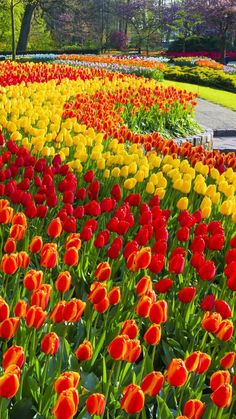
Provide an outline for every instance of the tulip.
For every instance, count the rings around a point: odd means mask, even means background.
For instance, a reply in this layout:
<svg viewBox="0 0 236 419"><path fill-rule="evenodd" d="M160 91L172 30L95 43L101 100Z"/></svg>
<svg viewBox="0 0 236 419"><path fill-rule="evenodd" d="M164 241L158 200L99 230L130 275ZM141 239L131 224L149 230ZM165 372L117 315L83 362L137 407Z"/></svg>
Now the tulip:
<svg viewBox="0 0 236 419"><path fill-rule="evenodd" d="M212 390L213 391L217 390L216 389L224 384L229 384L231 379L229 371L221 370L223 371L217 371L212 374L210 378L210 386Z"/></svg>
<svg viewBox="0 0 236 419"><path fill-rule="evenodd" d="M140 356L141 352L141 350L140 341L136 339L128 339L127 342L127 351L124 356L123 360L127 362L131 362L133 363L137 361ZM126 336L125 334L124 336Z"/></svg>
<svg viewBox="0 0 236 419"><path fill-rule="evenodd" d="M41 342L41 350L47 355L55 355L58 351L60 345L60 341L59 338L55 332L51 332L46 335L43 338Z"/></svg>
<svg viewBox="0 0 236 419"><path fill-rule="evenodd" d="M18 301L14 308L14 313L16 317L25 318L28 310L28 305L26 301L24 300L18 300Z"/></svg>
<svg viewBox="0 0 236 419"><path fill-rule="evenodd" d="M169 365L166 372L165 377L169 385L177 387L183 386L186 382L188 377L188 372L185 365L183 360L179 359L172 359L172 360Z"/></svg>
<svg viewBox="0 0 236 419"><path fill-rule="evenodd" d="M98 313L103 313L107 311L109 307L110 303L109 304L109 300L107 296L106 296L96 304L94 304L94 307L95 311L100 312Z"/></svg>
<svg viewBox="0 0 236 419"><path fill-rule="evenodd" d="M8 253L9 254L16 252L16 242L14 238L9 237L6 241L4 247L4 252Z"/></svg>
<svg viewBox="0 0 236 419"><path fill-rule="evenodd" d="M25 268L23 269L27 268L30 262L30 259L28 253L24 251L20 251L22 252L19 252L17 256L17 260L18 268Z"/></svg>
<svg viewBox="0 0 236 419"><path fill-rule="evenodd" d="M147 344L152 345L158 345L161 339L161 326L158 324L152 324L147 330L144 335L144 339Z"/></svg>
<svg viewBox="0 0 236 419"><path fill-rule="evenodd" d="M183 411L186 416L190 419L200 419L203 415L205 408L205 403L204 403L197 399L193 399L189 400L185 403Z"/></svg>
<svg viewBox="0 0 236 419"><path fill-rule="evenodd" d="M216 312L220 313L220 314L223 320L224 319L228 318L232 316L232 312L230 307L228 303L226 301L222 300L216 300L215 303L215 308Z"/></svg>
<svg viewBox="0 0 236 419"><path fill-rule="evenodd" d="M127 353L128 349L128 343L127 345L128 340L128 336L126 335L120 335L116 337L109 343L108 350L110 356L115 360L123 360Z"/></svg>
<svg viewBox="0 0 236 419"><path fill-rule="evenodd" d="M71 247L75 247L78 251L81 247L81 245L80 234L76 233L73 233L69 235L66 240L65 245L64 245L66 249L70 248Z"/></svg>
<svg viewBox="0 0 236 419"><path fill-rule="evenodd" d="M81 361L86 361L91 359L93 354L93 348L91 342L87 340L84 340L84 342L78 346L78 347L75 352L76 357Z"/></svg>
<svg viewBox="0 0 236 419"><path fill-rule="evenodd" d="M111 273L111 269L109 263L107 262L103 262L99 263L95 271L94 275L97 280L98 281L102 281L100 282L107 281L110 277Z"/></svg>
<svg viewBox="0 0 236 419"><path fill-rule="evenodd" d="M32 253L38 253L42 250L43 244L43 240L41 236L34 236L32 239L30 244L29 245L29 251Z"/></svg>
<svg viewBox="0 0 236 419"><path fill-rule="evenodd" d="M168 306L166 301L164 300L159 300L151 306L149 314L149 318L152 323L158 323L156 324L164 323L167 321L168 315Z"/></svg>
<svg viewBox="0 0 236 419"><path fill-rule="evenodd" d="M18 224L14 224L10 229L10 237L18 241L22 240L24 238L25 230L26 230L25 226Z"/></svg>
<svg viewBox="0 0 236 419"><path fill-rule="evenodd" d="M236 353L234 352L229 352L221 358L220 363L223 368L227 369L231 369L233 366L235 362L236 357Z"/></svg>
<svg viewBox="0 0 236 419"><path fill-rule="evenodd" d="M66 265L71 266L77 266L78 264L79 258L78 251L76 247L70 247L68 248L67 248L63 258L63 261Z"/></svg>
<svg viewBox="0 0 236 419"><path fill-rule="evenodd" d="M54 307L50 315L50 319L55 323L60 323L64 321L64 310L66 306L67 302L65 301L59 301Z"/></svg>
<svg viewBox="0 0 236 419"><path fill-rule="evenodd" d="M10 317L6 319L0 324L0 337L4 339L10 339L16 335L19 325L20 321L21 320L17 317Z"/></svg>
<svg viewBox="0 0 236 419"><path fill-rule="evenodd" d="M42 266L48 269L51 269L55 267L57 263L58 258L57 249L57 245L54 243L45 243L43 247L41 253L41 257L40 262L41 266Z"/></svg>
<svg viewBox="0 0 236 419"><path fill-rule="evenodd" d="M42 283L43 277L43 273L42 271L30 270L25 274L23 282L24 286L28 291L32 291L38 288Z"/></svg>
<svg viewBox="0 0 236 419"><path fill-rule="evenodd" d="M85 309L86 305L82 300L78 299L72 299L71 301L67 302L66 303L64 308L63 317L64 315L64 320L68 322L76 322L80 321L81 318Z"/></svg>
<svg viewBox="0 0 236 419"><path fill-rule="evenodd" d="M232 401L232 387L231 385L227 383L228 384L224 384L217 388L211 395L211 399L215 405L216 405L220 408L225 408L229 407Z"/></svg>
<svg viewBox="0 0 236 419"><path fill-rule="evenodd" d="M221 323L222 318L220 314L218 313L214 313L206 312L202 320L201 324L203 328L204 329L209 332L214 333L218 330Z"/></svg>
<svg viewBox="0 0 236 419"><path fill-rule="evenodd" d="M151 278L148 276L143 276L138 282L135 288L136 288L136 294L139 296L145 295L146 293L152 289L152 285Z"/></svg>
<svg viewBox="0 0 236 419"><path fill-rule="evenodd" d="M135 321L136 320L125 320L127 321L123 322L122 327L120 333L120 335L129 335L127 336L131 339L133 339L137 336L139 329L138 331L138 327Z"/></svg>
<svg viewBox="0 0 236 419"><path fill-rule="evenodd" d="M54 219L53 219L50 223L47 230L47 233L50 237L55 238L59 237L61 234L62 230L62 226L61 221L59 217L58 217Z"/></svg>
<svg viewBox="0 0 236 419"><path fill-rule="evenodd" d="M5 371L10 365L15 365L21 368L24 362L24 352L23 347L15 345L12 345L8 350L3 353L3 358L2 365Z"/></svg>
<svg viewBox="0 0 236 419"><path fill-rule="evenodd" d="M135 309L136 314L140 317L148 317L149 315L152 304L152 302L151 298L145 295L141 297L138 302Z"/></svg>
<svg viewBox="0 0 236 419"><path fill-rule="evenodd" d="M200 374L201 374L207 371L210 366L211 362L211 358L208 354L200 352L201 351L196 351L189 355L185 360L185 365L188 371L193 372Z"/></svg>
<svg viewBox="0 0 236 419"><path fill-rule="evenodd" d="M7 398L9 399L15 396L19 388L19 384L20 370L18 366L14 365L13 367L13 365L7 369L2 377L0 377L0 397Z"/></svg>
<svg viewBox="0 0 236 419"><path fill-rule="evenodd" d="M112 305L117 305L120 301L121 294L120 292L120 288L118 287L113 287L109 293L108 296L109 304Z"/></svg>
<svg viewBox="0 0 236 419"><path fill-rule="evenodd" d="M78 385L80 380L80 376L79 373L73 371L69 371L67 372L63 372L57 379L54 384L54 388L57 394L59 394L63 391L72 388L77 388Z"/></svg>
<svg viewBox="0 0 236 419"><path fill-rule="evenodd" d="M216 337L220 340L225 342L231 339L232 336L234 331L234 326L231 320L225 319L227 320L222 320L216 332Z"/></svg>
<svg viewBox="0 0 236 419"><path fill-rule="evenodd" d="M160 280L154 285L156 291L160 293L165 293L169 291L172 288L174 281L168 278L164 278Z"/></svg>
<svg viewBox="0 0 236 419"><path fill-rule="evenodd" d="M1 322L8 318L9 316L10 310L9 312L9 307L5 300L1 297L0 298L0 322Z"/></svg>
<svg viewBox="0 0 236 419"><path fill-rule="evenodd" d="M181 254L177 254L173 256L172 256L169 263L169 271L170 273L179 274L183 273L185 261L183 256Z"/></svg>
<svg viewBox="0 0 236 419"><path fill-rule="evenodd" d="M185 304L189 304L194 298L196 294L196 288L194 287L185 287L180 290L178 294L178 298L181 302Z"/></svg>
<svg viewBox="0 0 236 419"><path fill-rule="evenodd" d="M142 249L137 252L135 260L136 269L138 270L141 269L146 269L149 265L151 261L151 249L148 247L143 247Z"/></svg>
<svg viewBox="0 0 236 419"><path fill-rule="evenodd" d="M213 280L214 277L216 273L216 269L215 265L213 261L205 261L199 266L198 270L198 274L202 280L209 281Z"/></svg>
<svg viewBox="0 0 236 419"><path fill-rule="evenodd" d="M57 419L71 419L77 412L78 408L79 398L77 390L75 388L71 388L61 392L57 401L52 411L53 416Z"/></svg>
<svg viewBox="0 0 236 419"><path fill-rule="evenodd" d="M144 377L141 383L141 388L145 395L146 394L147 394L152 397L156 397L159 393L164 383L164 376L159 372L153 371Z"/></svg>
<svg viewBox="0 0 236 419"><path fill-rule="evenodd" d="M140 386L133 384L129 384L123 391L123 395L121 401L121 408L128 414L135 414L139 412L143 409L144 405L145 397L143 392Z"/></svg>
<svg viewBox="0 0 236 419"><path fill-rule="evenodd" d="M101 416L105 410L106 400L104 395L99 393L93 393L87 398L86 403L86 408L88 413L93 416L94 415L96 415Z"/></svg>
<svg viewBox="0 0 236 419"><path fill-rule="evenodd" d="M23 225L21 226L27 227L27 219L24 213L22 212L18 212L20 213L16 213L13 217L12 221L12 225L18 224L19 225Z"/></svg>
<svg viewBox="0 0 236 419"><path fill-rule="evenodd" d="M44 311L47 306L49 302L50 296L52 289L53 288L49 285L48 284L44 285L41 285L40 287L33 291L32 295L31 296L31 305L34 305L40 307L41 307Z"/></svg>
<svg viewBox="0 0 236 419"><path fill-rule="evenodd" d="M58 276L56 280L55 285L56 288L59 292L64 293L68 291L70 289L72 280L71 275L68 271L64 271L66 272L61 272Z"/></svg>
<svg viewBox="0 0 236 419"><path fill-rule="evenodd" d="M1 262L1 268L4 273L10 275L14 274L18 268L18 258L16 253L12 253L8 255L8 254L3 255Z"/></svg>
<svg viewBox="0 0 236 419"><path fill-rule="evenodd" d="M35 306L31 306L28 311L26 317L26 321L27 327L32 328L39 329L43 324L46 318L47 314L47 312L43 311L43 309L34 305Z"/></svg>

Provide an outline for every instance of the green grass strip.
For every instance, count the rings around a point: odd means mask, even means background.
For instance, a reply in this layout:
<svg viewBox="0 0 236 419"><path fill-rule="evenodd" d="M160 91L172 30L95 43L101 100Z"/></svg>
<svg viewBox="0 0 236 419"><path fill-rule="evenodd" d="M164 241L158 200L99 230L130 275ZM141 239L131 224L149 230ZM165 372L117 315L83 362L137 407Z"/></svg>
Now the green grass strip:
<svg viewBox="0 0 236 419"><path fill-rule="evenodd" d="M199 97L206 100L226 107L236 111L236 94L234 93L229 92L216 89L197 85L183 82L179 82L166 80L163 82L165 86L175 86L176 88L185 89L186 91L190 91L199 95Z"/></svg>

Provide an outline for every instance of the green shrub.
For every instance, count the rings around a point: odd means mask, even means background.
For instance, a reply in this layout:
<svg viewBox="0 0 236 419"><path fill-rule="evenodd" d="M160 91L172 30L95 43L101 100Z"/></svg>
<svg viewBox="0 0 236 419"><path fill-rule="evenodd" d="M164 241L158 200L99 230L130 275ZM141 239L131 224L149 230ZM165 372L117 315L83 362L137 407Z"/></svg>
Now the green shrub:
<svg viewBox="0 0 236 419"><path fill-rule="evenodd" d="M172 66L168 66L164 71L165 79L169 80L184 81L190 83L197 84L224 90L236 93L236 75L226 74L222 71L208 68L198 67L188 67Z"/></svg>
<svg viewBox="0 0 236 419"><path fill-rule="evenodd" d="M130 73L138 76L142 76L146 78L151 78L156 80L157 81L162 81L164 80L164 76L162 71L155 69L143 68L139 68L135 69L133 66L131 69L130 67Z"/></svg>

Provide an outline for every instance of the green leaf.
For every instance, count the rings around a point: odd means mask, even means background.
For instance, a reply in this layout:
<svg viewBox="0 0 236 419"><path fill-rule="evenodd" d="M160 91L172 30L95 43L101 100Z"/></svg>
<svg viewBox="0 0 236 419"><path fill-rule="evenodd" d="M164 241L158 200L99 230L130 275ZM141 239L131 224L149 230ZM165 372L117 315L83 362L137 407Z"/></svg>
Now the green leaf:
<svg viewBox="0 0 236 419"><path fill-rule="evenodd" d="M98 378L93 372L89 373L82 372L81 375L81 385L87 389L88 390L92 392L94 392L96 389L97 384L99 383L99 379Z"/></svg>
<svg viewBox="0 0 236 419"><path fill-rule="evenodd" d="M31 399L25 398L23 398L14 405L10 413L10 419L17 419L21 418L28 419L32 419L33 416L32 403ZM5 419L4 416L1 416L1 419Z"/></svg>
<svg viewBox="0 0 236 419"><path fill-rule="evenodd" d="M165 401L159 396L157 396L158 405L159 407L159 411L161 411L161 414L160 419L173 419L173 416Z"/></svg>
<svg viewBox="0 0 236 419"><path fill-rule="evenodd" d="M91 362L91 367L93 366L97 358L104 343L106 335L106 331L104 331L101 337L99 342L96 346L96 348L93 354L93 356Z"/></svg>

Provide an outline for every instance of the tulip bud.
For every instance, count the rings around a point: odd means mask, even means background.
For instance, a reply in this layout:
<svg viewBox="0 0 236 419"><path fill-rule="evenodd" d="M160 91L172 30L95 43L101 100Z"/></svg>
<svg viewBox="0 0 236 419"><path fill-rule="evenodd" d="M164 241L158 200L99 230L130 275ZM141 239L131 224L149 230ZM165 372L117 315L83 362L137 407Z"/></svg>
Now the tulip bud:
<svg viewBox="0 0 236 419"><path fill-rule="evenodd" d="M120 289L119 287L115 287L113 288L112 288L108 295L108 297L110 305L117 305L120 301L121 294L120 293Z"/></svg>
<svg viewBox="0 0 236 419"><path fill-rule="evenodd" d="M135 309L136 314L140 317L148 317L149 315L152 304L152 302L151 298L145 295L141 297L138 302Z"/></svg>
<svg viewBox="0 0 236 419"><path fill-rule="evenodd" d="M72 299L71 301L67 302L66 302L63 313L64 319L65 321L70 322L76 322L80 321L81 318L86 306L86 303L79 299Z"/></svg>
<svg viewBox="0 0 236 419"><path fill-rule="evenodd" d="M64 293L68 291L70 289L72 280L71 275L68 271L64 271L66 272L61 272L58 276L56 280L55 285L56 288L59 292Z"/></svg>
<svg viewBox="0 0 236 419"><path fill-rule="evenodd" d="M139 412L143 409L144 406L145 396L140 386L133 384L129 384L123 391L123 395L121 401L121 408L128 414L135 414Z"/></svg>
<svg viewBox="0 0 236 419"><path fill-rule="evenodd" d="M43 240L41 236L34 236L32 239L30 244L29 245L29 251L32 253L38 253L42 250L43 244Z"/></svg>
<svg viewBox="0 0 236 419"><path fill-rule="evenodd" d="M0 377L0 397L7 398L9 399L15 396L19 388L19 383L20 371L19 367L15 366L12 365L7 369L2 377Z"/></svg>
<svg viewBox="0 0 236 419"><path fill-rule="evenodd" d="M76 357L81 361L86 361L91 359L93 354L93 350L91 342L87 340L83 340L85 341L81 344L79 346L75 352Z"/></svg>
<svg viewBox="0 0 236 419"><path fill-rule="evenodd" d="M146 394L147 394L152 397L156 397L159 393L164 383L164 376L159 372L153 371L144 377L141 384L141 388L145 395Z"/></svg>
<svg viewBox="0 0 236 419"><path fill-rule="evenodd" d="M210 378L210 386L212 391L214 391L219 387L224 384L229 384L231 379L229 371L221 370L220 370L213 373Z"/></svg>
<svg viewBox="0 0 236 419"><path fill-rule="evenodd" d="M188 375L188 372L185 365L183 360L181 359L172 359L172 360L169 365L166 372L165 377L169 385L172 386L178 387L182 386L186 383Z"/></svg>
<svg viewBox="0 0 236 419"><path fill-rule="evenodd" d="M149 318L152 323L158 323L156 324L164 323L167 321L168 315L168 306L166 301L164 300L159 300L151 306L149 314Z"/></svg>
<svg viewBox="0 0 236 419"><path fill-rule="evenodd" d="M183 411L186 416L190 419L200 419L203 415L205 408L205 406L206 404L197 399L193 399L189 400L185 403Z"/></svg>
<svg viewBox="0 0 236 419"><path fill-rule="evenodd" d="M4 339L10 339L16 335L19 325L20 319L17 317L10 317L6 319L0 324L0 337Z"/></svg>
<svg viewBox="0 0 236 419"><path fill-rule="evenodd" d="M147 330L144 335L144 339L147 344L152 345L158 345L161 339L161 326L158 324L152 324Z"/></svg>
<svg viewBox="0 0 236 419"><path fill-rule="evenodd" d="M9 312L9 307L5 300L1 297L0 298L0 322L1 322L8 318L9 316L10 310Z"/></svg>
<svg viewBox="0 0 236 419"><path fill-rule="evenodd" d="M57 419L71 419L76 413L78 409L79 398L77 390L75 388L71 388L61 392L57 401L52 411L53 416Z"/></svg>
<svg viewBox="0 0 236 419"><path fill-rule="evenodd" d="M47 355L54 355L56 354L58 350L60 345L60 341L59 338L56 333L52 332L51 332L46 335L43 338L41 342L41 350Z"/></svg>
<svg viewBox="0 0 236 419"><path fill-rule="evenodd" d="M3 358L2 365L5 371L10 365L16 365L20 368L21 368L24 362L24 352L23 347L19 346L13 345L8 350L3 353Z"/></svg>
<svg viewBox="0 0 236 419"><path fill-rule="evenodd" d="M155 290L159 293L165 293L169 291L172 288L174 281L168 278L164 278L155 283Z"/></svg>
<svg viewBox="0 0 236 419"><path fill-rule="evenodd" d="M222 318L220 314L218 313L212 312L214 313L206 312L201 323L202 327L207 331L212 333L216 333L217 329L218 330L221 323Z"/></svg>
<svg viewBox="0 0 236 419"><path fill-rule="evenodd" d="M127 352L128 348L128 343L127 345L128 339L129 339L127 335L120 335L116 337L109 343L108 350L110 356L115 360L123 360Z"/></svg>
<svg viewBox="0 0 236 419"><path fill-rule="evenodd" d="M43 247L41 253L41 257L40 262L41 266L42 266L48 269L51 269L55 267L57 263L58 258L57 249L57 245L54 243L45 243Z"/></svg>
<svg viewBox="0 0 236 419"><path fill-rule="evenodd" d="M75 247L70 247L66 249L63 259L63 261L66 265L70 266L74 266L78 265L79 257L78 253L78 249Z"/></svg>
<svg viewBox="0 0 236 419"><path fill-rule="evenodd" d="M26 317L26 321L27 327L32 328L38 329L39 328L42 326L46 318L47 314L47 312L43 311L43 309L34 305L35 306L31 306L28 311Z"/></svg>
<svg viewBox="0 0 236 419"><path fill-rule="evenodd" d="M127 336L131 339L133 339L137 336L139 329L138 331L138 327L135 321L136 320L125 320L127 321L123 322L122 327L120 333L120 335L129 335Z"/></svg>
<svg viewBox="0 0 236 419"><path fill-rule="evenodd" d="M94 393L89 396L86 401L86 408L88 413L93 416L93 415L97 415L99 416L103 415L104 409L105 411L106 400L104 395L99 393Z"/></svg>
<svg viewBox="0 0 236 419"><path fill-rule="evenodd" d="M16 253L12 253L8 255L8 254L3 255L1 262L1 268L4 273L9 275L13 275L15 273L19 266L18 265L18 258Z"/></svg>
<svg viewBox="0 0 236 419"><path fill-rule="evenodd" d="M215 333L216 333L216 337L220 340L225 342L231 339L232 336L234 331L234 326L231 320L225 319L227 320L222 320L222 321L219 326L219 327Z"/></svg>
<svg viewBox="0 0 236 419"><path fill-rule="evenodd" d="M178 298L181 302L185 304L189 304L194 298L196 294L196 288L194 287L185 287L180 290L178 294Z"/></svg>
<svg viewBox="0 0 236 419"><path fill-rule="evenodd" d="M231 385L227 383L228 384L224 384L217 388L211 395L211 399L215 405L216 405L220 408L225 408L229 407L232 401L232 387Z"/></svg>
<svg viewBox="0 0 236 419"><path fill-rule="evenodd" d="M47 230L47 233L50 237L55 238L59 237L61 234L62 230L62 226L61 221L59 217L58 217L54 219L53 219L50 223Z"/></svg>
<svg viewBox="0 0 236 419"><path fill-rule="evenodd" d="M54 383L54 388L57 394L59 394L63 391L72 388L77 388L78 385L80 380L80 376L79 373L73 371L69 371L67 372L63 372Z"/></svg>
<svg viewBox="0 0 236 419"><path fill-rule="evenodd" d="M97 280L103 282L103 281L107 281L110 277L111 273L111 269L109 263L107 262L102 262L100 263L99 263L95 271L94 275Z"/></svg>
<svg viewBox="0 0 236 419"><path fill-rule="evenodd" d="M223 368L227 369L231 369L233 366L235 362L236 357L236 353L234 352L229 352L221 358L220 363Z"/></svg>
<svg viewBox="0 0 236 419"><path fill-rule="evenodd" d="M14 238L9 237L6 242L4 246L4 252L8 253L9 254L14 253L16 250L16 242Z"/></svg>

